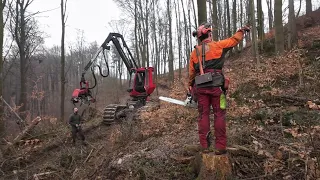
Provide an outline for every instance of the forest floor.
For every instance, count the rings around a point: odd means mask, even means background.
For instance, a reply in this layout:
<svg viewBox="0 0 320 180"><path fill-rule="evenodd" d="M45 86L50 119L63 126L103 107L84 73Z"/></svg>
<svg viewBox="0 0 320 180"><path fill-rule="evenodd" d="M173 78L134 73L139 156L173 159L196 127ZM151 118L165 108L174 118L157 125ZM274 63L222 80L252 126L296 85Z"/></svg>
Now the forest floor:
<svg viewBox="0 0 320 180"><path fill-rule="evenodd" d="M320 71L320 29L320 25L314 25L299 30L299 46L281 56L260 56L260 67L258 67L251 56L251 48L245 49L241 54L237 54L226 60L225 73L231 80L230 89L228 93L227 127L229 156L232 163L232 168L234 179L315 179L320 178L320 106L315 104L320 104ZM41 121L29 137L18 145L11 147L0 166L0 179L115 179L119 180L128 179L196 179L198 170L194 160L195 152L191 147L198 144L197 125L197 110L163 102L159 102L157 96L153 95L147 105L135 112L132 119L109 126L101 124L101 118L99 114L86 122L84 128L86 138L88 145L84 146L79 143L75 146L71 145L70 130L67 124L47 121ZM159 80L159 95L171 97L181 100L185 99L186 75L180 80L176 79L173 85L169 86L165 77Z"/></svg>

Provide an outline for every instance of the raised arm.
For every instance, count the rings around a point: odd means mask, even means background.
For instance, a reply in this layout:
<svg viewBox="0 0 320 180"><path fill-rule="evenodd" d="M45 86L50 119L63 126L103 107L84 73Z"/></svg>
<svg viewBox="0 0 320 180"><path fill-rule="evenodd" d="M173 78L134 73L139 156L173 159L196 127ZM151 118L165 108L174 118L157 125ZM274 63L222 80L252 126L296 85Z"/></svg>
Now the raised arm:
<svg viewBox="0 0 320 180"><path fill-rule="evenodd" d="M233 36L227 39L222 40L217 42L218 45L222 48L230 48L235 46L238 45L243 38L245 32L249 32L250 30L250 28L248 27L244 27L240 29L239 29Z"/></svg>
<svg viewBox="0 0 320 180"><path fill-rule="evenodd" d="M222 40L217 42L218 45L223 48L230 48L236 46L243 38L244 33L241 31L237 31L233 36L227 39Z"/></svg>

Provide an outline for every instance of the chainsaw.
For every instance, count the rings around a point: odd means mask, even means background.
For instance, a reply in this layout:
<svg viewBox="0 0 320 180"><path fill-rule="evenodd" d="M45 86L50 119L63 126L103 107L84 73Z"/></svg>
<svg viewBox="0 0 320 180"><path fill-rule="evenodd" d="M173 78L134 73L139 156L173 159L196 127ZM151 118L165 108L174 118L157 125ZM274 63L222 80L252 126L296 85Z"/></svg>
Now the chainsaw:
<svg viewBox="0 0 320 180"><path fill-rule="evenodd" d="M197 108L197 102L194 101L192 95L188 93L187 96L187 98L183 101L172 98L160 96L159 98L160 100L175 104L180 105L187 107L193 108Z"/></svg>

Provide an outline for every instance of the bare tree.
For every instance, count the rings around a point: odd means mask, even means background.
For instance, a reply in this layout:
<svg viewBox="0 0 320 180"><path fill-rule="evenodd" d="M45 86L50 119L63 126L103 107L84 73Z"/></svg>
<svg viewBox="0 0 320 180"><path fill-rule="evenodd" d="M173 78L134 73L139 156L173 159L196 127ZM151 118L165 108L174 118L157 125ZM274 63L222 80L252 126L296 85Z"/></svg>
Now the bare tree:
<svg viewBox="0 0 320 180"><path fill-rule="evenodd" d="M272 3L273 5L272 0L266 0L268 8L268 14L269 28L269 32L273 27L273 18Z"/></svg>
<svg viewBox="0 0 320 180"><path fill-rule="evenodd" d="M5 128L4 125L4 119L3 114L4 116L3 109L3 104L2 99L3 93L2 88L3 90L3 44L4 30L3 13L4 8L6 3L6 0L1 0L0 3L0 8L1 12L0 19L0 51L1 55L0 64L0 138L4 137Z"/></svg>
<svg viewBox="0 0 320 180"><path fill-rule="evenodd" d="M293 45L296 43L297 39L296 36L297 38L296 23L295 17L294 4L294 0L289 0L289 10L288 23L289 21L288 26L289 26L288 31L289 29L288 38L288 49L292 49Z"/></svg>
<svg viewBox="0 0 320 180"><path fill-rule="evenodd" d="M178 33L182 31L181 26L180 28L181 24L180 16L178 12L180 12L179 0L175 1L174 2L175 6L176 22L176 27L178 42L178 55L179 59L178 63L179 71L179 79L181 79L182 60L181 49L182 43L181 39L182 33Z"/></svg>
<svg viewBox="0 0 320 180"><path fill-rule="evenodd" d="M243 9L243 3L241 2L239 3L240 7L240 14L238 20L239 18L240 23L240 27L244 26L243 25L244 16ZM243 48L243 41L241 41L239 45L239 48L241 52Z"/></svg>
<svg viewBox="0 0 320 180"><path fill-rule="evenodd" d="M212 14L211 12L213 27L215 27L213 31L213 39L215 40L219 40L218 35L218 16L217 12L218 14L217 7L217 0L212 0Z"/></svg>
<svg viewBox="0 0 320 180"><path fill-rule="evenodd" d="M257 37L256 20L255 15L255 11L254 0L250 0L251 6L250 4L251 10L251 14L252 18L251 16L252 31L252 35L253 55L258 67L260 66L260 63L258 51Z"/></svg>
<svg viewBox="0 0 320 180"><path fill-rule="evenodd" d="M206 4L206 0L197 0L198 14L198 24L200 25L202 23L207 22L207 15Z"/></svg>
<svg viewBox="0 0 320 180"><path fill-rule="evenodd" d="M261 50L263 50L263 46L264 32L264 20L263 11L262 4L261 0L257 0L257 11L258 27L258 36L261 43L260 42L261 47L260 45Z"/></svg>
<svg viewBox="0 0 320 180"><path fill-rule="evenodd" d="M139 0L139 13L140 11L139 18L140 22L138 26L139 42L141 43L139 44L142 60L142 66L145 67L149 62L148 58L149 54L148 49L148 25L149 27L148 20L149 12L148 10L149 2L148 0L144 1L143 2L147 2L144 4L142 3L142 0Z"/></svg>
<svg viewBox="0 0 320 180"><path fill-rule="evenodd" d="M65 68L65 32L66 14L66 10L67 0L61 0L61 26L62 30L61 39L61 76L60 74L61 82L61 89L60 112L60 118L62 122L64 122L65 106L64 105L65 99Z"/></svg>
<svg viewBox="0 0 320 180"><path fill-rule="evenodd" d="M169 79L173 84L174 78L174 61L173 63L174 59L173 55L172 34L172 21L170 8L170 4L171 4L170 0L167 0L167 10L169 26L168 28L170 29L168 30L169 36L169 57L168 61L170 62L168 62L169 68Z"/></svg>
<svg viewBox="0 0 320 180"><path fill-rule="evenodd" d="M229 0L226 0L225 3L227 4L225 4L227 19L227 26L228 24L227 31L227 36L230 37L231 37L232 33L231 35L231 26L230 11ZM229 52L231 52L230 50Z"/></svg>
<svg viewBox="0 0 320 180"><path fill-rule="evenodd" d="M138 41L138 35L137 37L138 29L138 22L139 24L138 19L137 4L137 0L134 0L134 22L135 22L134 26L134 30L135 44L135 54L137 58L138 62L137 62L139 65L140 66L139 56Z"/></svg>
<svg viewBox="0 0 320 180"><path fill-rule="evenodd" d="M152 23L153 35L154 42L155 54L155 64L154 62L155 70L155 79L157 95L159 93L158 90L158 72L159 72L158 70L160 66L159 67L160 62L159 64L160 59L159 56L160 54L159 53L158 42L156 28L156 24L157 18L156 20L156 15L155 10L156 12L155 5L156 7L156 2L157 1L153 0L152 4L154 5L152 6L153 12L153 19Z"/></svg>
<svg viewBox="0 0 320 180"><path fill-rule="evenodd" d="M237 11L236 6L237 8L236 3L237 5L236 0L233 0L233 4L232 15L233 28L233 32L236 32L237 24ZM234 51L237 52L238 50L238 46L236 46L235 48L234 46Z"/></svg>
<svg viewBox="0 0 320 180"><path fill-rule="evenodd" d="M276 53L280 53L280 54L284 52L284 36L283 32L282 15L282 1L280 0L275 0L274 9L275 27L275 49Z"/></svg>
<svg viewBox="0 0 320 180"><path fill-rule="evenodd" d="M312 0L306 0L306 14L308 14L312 12Z"/></svg>
<svg viewBox="0 0 320 180"><path fill-rule="evenodd" d="M43 43L43 39L39 33L38 27L34 19L33 14L27 14L27 9L34 0L18 0L14 3L15 7L9 6L11 18L10 21L10 31L18 47L19 56L20 60L20 93L19 104L23 106L20 108L20 112L25 112L27 104L27 73L29 68L31 64L31 60L30 58L36 51L39 45ZM24 117L24 115L21 116Z"/></svg>
<svg viewBox="0 0 320 180"><path fill-rule="evenodd" d="M195 0L192 0L188 2L191 3L192 1L192 6L193 10L194 18L195 27L198 27L197 18L196 12L194 4L195 4L194 1ZM199 12L199 9L198 10Z"/></svg>
<svg viewBox="0 0 320 180"><path fill-rule="evenodd" d="M183 13L183 19L185 40L185 45L186 45L185 49L185 53L186 59L185 57L186 63L185 62L187 70L188 73L189 63L189 59L188 61L190 54L190 50L191 44L190 46L191 40L191 27L190 10L190 3L188 6L188 22L187 20L187 16L185 12L183 0L181 0L181 2Z"/></svg>
<svg viewBox="0 0 320 180"><path fill-rule="evenodd" d="M297 18L299 16L302 4L302 0L300 0L299 3L299 9L296 15Z"/></svg>

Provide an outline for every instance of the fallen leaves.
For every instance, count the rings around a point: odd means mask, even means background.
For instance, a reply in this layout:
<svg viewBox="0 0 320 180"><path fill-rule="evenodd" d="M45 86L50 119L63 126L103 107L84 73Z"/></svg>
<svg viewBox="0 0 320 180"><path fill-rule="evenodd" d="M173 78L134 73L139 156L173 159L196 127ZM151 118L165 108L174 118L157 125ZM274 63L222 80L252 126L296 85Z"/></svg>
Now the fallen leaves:
<svg viewBox="0 0 320 180"><path fill-rule="evenodd" d="M314 110L320 110L320 105L316 105L318 104L311 102L313 101L308 101L307 104L308 108Z"/></svg>
<svg viewBox="0 0 320 180"><path fill-rule="evenodd" d="M302 135L303 134L299 133L299 127L296 127L292 128L284 129L283 131L289 134L293 137L296 138L297 137L301 137Z"/></svg>

